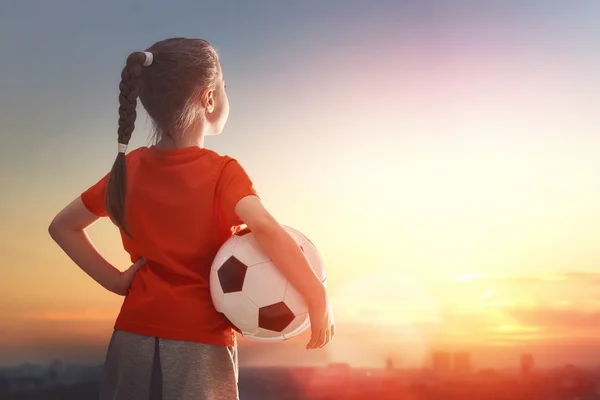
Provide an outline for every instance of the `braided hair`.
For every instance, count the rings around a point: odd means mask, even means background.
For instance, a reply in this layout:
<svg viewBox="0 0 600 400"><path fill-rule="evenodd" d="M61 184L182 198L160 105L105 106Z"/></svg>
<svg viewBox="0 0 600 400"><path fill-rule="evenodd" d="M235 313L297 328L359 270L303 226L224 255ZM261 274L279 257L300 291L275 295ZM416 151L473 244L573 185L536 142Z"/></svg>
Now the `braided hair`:
<svg viewBox="0 0 600 400"><path fill-rule="evenodd" d="M135 127L136 111L138 96L152 121L157 139L163 136L185 131L188 126L196 122L195 101L199 92L214 85L219 74L218 55L207 41L200 39L170 38L156 43L146 50L152 54L154 61L149 67L144 66L148 56L146 52L133 52L127 57L126 64L121 73L119 100L118 144L128 145ZM125 210L127 187L126 157L124 152L118 152L108 179L105 195L105 205L107 213L113 223L123 231L127 236L131 237L126 223Z"/></svg>

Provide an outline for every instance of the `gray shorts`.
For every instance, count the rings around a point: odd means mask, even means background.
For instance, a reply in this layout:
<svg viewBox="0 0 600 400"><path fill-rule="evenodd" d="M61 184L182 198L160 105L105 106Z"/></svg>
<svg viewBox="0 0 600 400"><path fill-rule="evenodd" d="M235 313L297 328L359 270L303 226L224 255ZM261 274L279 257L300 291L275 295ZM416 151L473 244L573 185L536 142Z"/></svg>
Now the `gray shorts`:
<svg viewBox="0 0 600 400"><path fill-rule="evenodd" d="M109 345L100 385L100 400L238 400L238 361L237 348L233 347L174 340L153 337L115 330Z"/></svg>

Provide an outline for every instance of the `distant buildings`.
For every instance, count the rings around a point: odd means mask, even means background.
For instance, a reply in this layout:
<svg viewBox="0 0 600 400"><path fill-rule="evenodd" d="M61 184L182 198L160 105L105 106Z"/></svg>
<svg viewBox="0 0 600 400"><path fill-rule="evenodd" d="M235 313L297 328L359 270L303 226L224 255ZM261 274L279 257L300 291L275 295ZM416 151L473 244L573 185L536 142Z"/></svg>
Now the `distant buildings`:
<svg viewBox="0 0 600 400"><path fill-rule="evenodd" d="M392 371L394 368L393 358L389 357L386 359L385 368L388 371Z"/></svg>
<svg viewBox="0 0 600 400"><path fill-rule="evenodd" d="M451 372L462 374L471 372L472 368L470 354L466 352L457 352L453 353L440 351L433 354L433 371L437 374L447 374Z"/></svg>
<svg viewBox="0 0 600 400"><path fill-rule="evenodd" d="M530 376L534 366L534 360L532 355L530 354L522 354L520 360L520 368L522 377L528 377Z"/></svg>
<svg viewBox="0 0 600 400"><path fill-rule="evenodd" d="M0 399L5 399L11 393L28 392L38 392L58 386L66 386L84 382L95 382L99 379L103 365L66 365L58 360L48 365L37 365L26 363L14 367L0 368Z"/></svg>
<svg viewBox="0 0 600 400"><path fill-rule="evenodd" d="M451 368L451 358L449 352L435 352L433 355L433 369L435 373L440 374L446 374L450 372Z"/></svg>
<svg viewBox="0 0 600 400"><path fill-rule="evenodd" d="M391 357L386 363L387 368L355 368L345 363L334 363L325 367L261 368L244 368L240 374L240 395L245 400L305 400L309 399L348 400L394 400L401 399L424 400L593 400L600 399L600 370L568 365L552 369L539 367L532 371L534 358L526 353L514 359L512 368L496 370L484 369L468 374L456 373L462 371L473 370L469 352L439 352L432 355L435 369L451 374L439 376L429 368L402 369L392 365ZM66 400L98 399L100 366L78 366L56 362L45 366L27 365L0 369L0 400L15 400L20 399L39 400L57 399ZM531 379L519 379L524 370L531 374ZM521 369L515 369L520 364Z"/></svg>
<svg viewBox="0 0 600 400"><path fill-rule="evenodd" d="M466 352L458 352L454 354L454 371L458 373L467 373L471 372L471 361L470 354Z"/></svg>

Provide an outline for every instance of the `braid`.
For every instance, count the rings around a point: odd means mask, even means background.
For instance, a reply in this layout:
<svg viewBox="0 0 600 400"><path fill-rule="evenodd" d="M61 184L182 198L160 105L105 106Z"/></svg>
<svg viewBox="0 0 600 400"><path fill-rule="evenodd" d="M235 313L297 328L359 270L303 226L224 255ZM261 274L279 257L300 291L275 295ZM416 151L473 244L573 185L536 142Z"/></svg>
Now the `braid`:
<svg viewBox="0 0 600 400"><path fill-rule="evenodd" d="M141 82L142 64L145 59L145 55L140 52L134 52L127 59L126 65L123 69L121 75L121 81L119 87L120 91L119 98L119 114L118 143L128 144L135 126L135 122L137 115L136 109L137 103L137 99Z"/></svg>
<svg viewBox="0 0 600 400"><path fill-rule="evenodd" d="M137 99L141 84L142 64L146 57L144 53L140 52L133 52L127 59L126 64L122 71L121 76L119 100L118 143L128 145L135 126ZM106 190L105 201L106 209L110 218L127 236L131 236L127 228L125 220L125 204L127 183L126 176L126 162L124 153L119 152L115 161L109 177Z"/></svg>

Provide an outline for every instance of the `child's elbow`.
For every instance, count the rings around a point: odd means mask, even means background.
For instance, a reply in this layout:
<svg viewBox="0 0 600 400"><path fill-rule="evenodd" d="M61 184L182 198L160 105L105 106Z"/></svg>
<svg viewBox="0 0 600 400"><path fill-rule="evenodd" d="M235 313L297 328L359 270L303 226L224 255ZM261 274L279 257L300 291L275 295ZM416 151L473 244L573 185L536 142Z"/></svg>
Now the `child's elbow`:
<svg viewBox="0 0 600 400"><path fill-rule="evenodd" d="M63 229L63 225L59 219L55 217L51 222L48 227L48 232L51 237L56 241L60 234L60 233Z"/></svg>

